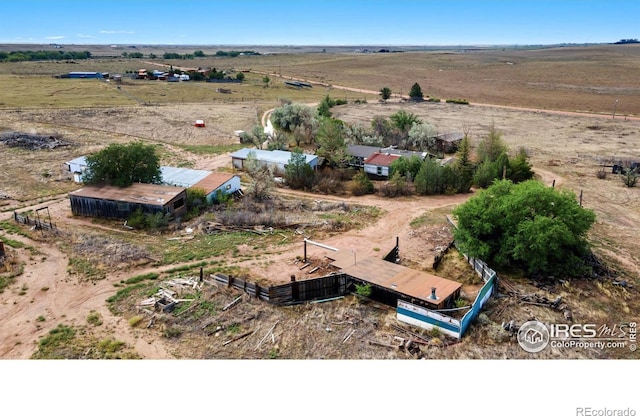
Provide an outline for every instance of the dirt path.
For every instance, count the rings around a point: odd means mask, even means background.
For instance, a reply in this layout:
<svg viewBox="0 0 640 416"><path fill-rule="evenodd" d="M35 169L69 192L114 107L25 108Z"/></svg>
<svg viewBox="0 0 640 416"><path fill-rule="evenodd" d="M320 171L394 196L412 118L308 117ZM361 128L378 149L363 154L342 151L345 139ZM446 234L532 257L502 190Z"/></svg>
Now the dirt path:
<svg viewBox="0 0 640 416"><path fill-rule="evenodd" d="M5 290L0 296L0 343L0 358L19 359L27 359L35 352L39 338L45 335L59 324L74 325L86 325L86 319L90 312L95 311L101 315L104 323L97 331L105 336L109 336L125 342L134 348L142 358L172 358L171 354L163 348L162 344L135 333L126 320L113 315L108 309L106 299L117 291L114 283L138 273L133 271L110 274L107 278L96 282L81 282L68 274L69 258L54 244L37 241L14 234L8 235L0 230L2 235L34 248L31 253L27 248L17 250L21 260L25 262L24 273L16 278L16 283ZM56 199L25 208L25 210L48 206L52 222L61 226L82 229L88 227L113 229L90 223L86 220L71 217L67 197ZM0 215L0 219L7 220L12 218L12 213L5 212Z"/></svg>
<svg viewBox="0 0 640 416"><path fill-rule="evenodd" d="M26 249L21 250L26 262L23 274L17 278L17 283L0 294L0 331L3 335L0 339L0 358L27 359L35 352L39 338L61 323L82 325L86 324L86 318L92 310L100 313L104 322L102 332L125 342L134 347L143 358L171 358L170 354L158 343L153 343L134 334L126 321L111 314L107 308L106 299L116 291L112 284L124 278L118 274L111 275L106 279L93 283L81 283L67 275L68 257L54 246L19 236L12 235L8 238L19 241L35 249L38 253L29 255Z"/></svg>

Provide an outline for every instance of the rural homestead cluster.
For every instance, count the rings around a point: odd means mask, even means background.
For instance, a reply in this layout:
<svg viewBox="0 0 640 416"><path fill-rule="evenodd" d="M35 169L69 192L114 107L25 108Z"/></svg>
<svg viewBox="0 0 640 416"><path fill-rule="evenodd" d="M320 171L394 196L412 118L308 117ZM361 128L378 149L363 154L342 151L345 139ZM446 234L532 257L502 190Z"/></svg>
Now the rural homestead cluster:
<svg viewBox="0 0 640 416"><path fill-rule="evenodd" d="M160 213L181 216L186 210L186 188L199 188L205 191L208 202L212 202L217 193L242 195L240 177L235 174L166 166L161 166L162 184L150 184L134 183L131 187L123 188L106 185L88 185L70 194L71 207L74 215L108 218L126 219L140 207L145 213ZM391 163L402 157L418 157L423 160L429 155L425 152L420 152L361 145L348 145L347 150L350 157L348 165L362 169L373 178L389 178ZM244 148L231 154L231 163L234 169L245 170L245 161L250 154L255 155L257 161L266 166L275 173L283 173L292 156L292 152L281 150L267 150ZM65 171L72 175L75 182L82 183L87 169L86 156L81 156L65 163ZM462 134L447 134L438 136L444 148L450 148L462 139ZM317 155L304 154L306 162L315 171L323 161ZM204 126L204 121L196 120L195 126ZM449 163L453 158L442 159L443 164Z"/></svg>
<svg viewBox="0 0 640 416"><path fill-rule="evenodd" d="M456 299L460 296L461 284L432 274L412 269L399 264L398 241L394 249L383 259L372 257L361 258L355 263L352 250L328 247L333 251L325 257L330 260L329 266L335 271L332 275L298 282L299 286L285 297L285 302L300 301L344 295L351 284L371 286L375 297L397 308L398 320L426 328L436 325L449 335L460 338L466 326L449 315L439 314L434 311L453 307ZM138 210L148 214L159 213L173 217L179 217L187 212L187 188L198 188L204 191L209 203L223 195L243 196L240 176L234 173L208 171L168 166L160 166L162 184L136 183L124 188L103 184L87 184L69 194L73 215L125 220ZM416 158L423 160L431 155L426 152L420 152L361 145L347 145L348 164L375 179L389 179L392 163L401 158ZM243 148L230 154L233 172L245 170L248 157L252 157L262 166L266 167L277 176L284 173L293 156L292 152L281 150L266 150L251 148ZM85 155L65 163L65 170L78 183L83 183L83 176L87 174L88 164ZM445 134L437 136L441 149L452 151L462 139L462 134ZM313 170L319 169L324 162L320 156L303 153L305 162ZM269 292L283 290L271 287L262 294L270 301ZM493 287L492 275L486 279L488 291ZM305 260L307 243L325 246L305 239ZM440 164L450 163L452 158L441 159ZM194 126L203 127L205 122L198 120ZM336 280L335 273L340 273L341 279ZM478 304L475 314L483 304ZM344 279L349 279L349 285L345 284ZM255 294L260 295L259 289L255 289Z"/></svg>

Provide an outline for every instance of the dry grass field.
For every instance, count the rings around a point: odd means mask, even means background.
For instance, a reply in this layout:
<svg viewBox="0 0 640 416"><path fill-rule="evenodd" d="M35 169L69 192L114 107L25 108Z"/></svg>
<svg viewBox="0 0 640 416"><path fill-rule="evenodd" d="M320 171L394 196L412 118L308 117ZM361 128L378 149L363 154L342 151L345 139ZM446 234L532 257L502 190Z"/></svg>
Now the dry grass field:
<svg viewBox="0 0 640 416"><path fill-rule="evenodd" d="M2 333L15 335L0 342L0 358L29 358L39 340L59 324L81 326L90 339L114 337L145 358L416 358L411 354L369 344L370 339L389 344L394 337L394 312L350 300L278 309L249 300L234 314L221 315L228 328L211 338L200 330L204 317L186 314L182 320L162 318L155 327L130 323L139 313L133 304L156 288L151 280L110 306L119 314L113 315L105 300L124 287L123 281L147 273L160 273L162 279L197 272L197 264L205 261L207 270L233 272L256 278L286 281L300 252L301 236L291 232L257 239L252 235L198 236L188 241L179 229L171 235L137 235L109 222L72 218L65 194L78 187L61 171L65 161L97 150L110 143L137 140L157 144L163 163L199 168L230 169L229 151L239 146L234 130L247 130L259 123L261 115L284 99L314 104L327 94L351 103L331 109L336 118L367 126L375 115L388 116L402 108L433 124L441 132L469 131L474 147L493 124L512 151L524 146L541 181L583 195L583 205L597 213L597 221L590 235L595 252L635 288L614 287L610 281L574 281L551 288L551 296L560 295L571 308L575 322L621 323L640 317L638 288L640 284L640 188L626 188L618 175L595 176L606 161L640 158L640 98L635 73L640 61L640 49L632 44L535 50L452 51L408 52L389 54L324 53L277 54L249 57L204 59L156 63L167 64L252 70L244 84L231 84L232 94L218 94L215 84L125 80L120 89L110 83L92 80L55 79L50 76L72 70L122 72L152 65L129 59L98 59L76 64L38 63L0 64L0 130L60 134L72 146L36 151L3 147L0 165L0 206L0 236L23 248L8 248L24 269L0 294ZM353 197L287 194L302 201L327 200L363 207L349 213L327 212L320 218L354 225L344 230L310 230L308 235L336 246L353 248L374 256L388 249L396 235L400 237L402 260L427 271L439 231L446 226L444 215L468 196L386 199L377 196ZM512 319L521 322L533 317L552 322L562 320L562 314L543 307L513 303L511 298L492 299L481 319L462 342L445 348L438 334L425 334L431 341L421 352L428 358L525 358L529 356L499 326ZM14 209L32 210L46 205L63 233L58 240L13 225L9 219ZM88 234L102 236L93 243L111 248L138 246L154 260L102 262L99 255L77 252ZM440 103L378 103L375 91L385 86L404 96L416 81L427 95L443 98L464 98L473 103L468 106ZM549 351L540 358L638 358L631 351ZM464 281L470 292L478 283L453 252L436 273ZM214 288L200 294L203 313L218 310L236 294ZM325 84L302 90L285 87L279 74ZM501 270L513 284L529 292L538 290L524 277ZM274 339L256 349L257 341L277 322ZM88 325L88 316L98 310L105 325ZM223 343L247 331L253 334L226 347ZM262 73L271 74L271 87L262 86ZM205 119L207 127L199 130L193 127L195 119ZM349 328L359 329L348 342L343 342ZM571 111L584 114L558 114L543 110ZM611 117L615 100L619 100L615 118ZM480 103L517 107L505 109ZM366 92L346 91L339 85ZM248 319L257 312L262 319Z"/></svg>

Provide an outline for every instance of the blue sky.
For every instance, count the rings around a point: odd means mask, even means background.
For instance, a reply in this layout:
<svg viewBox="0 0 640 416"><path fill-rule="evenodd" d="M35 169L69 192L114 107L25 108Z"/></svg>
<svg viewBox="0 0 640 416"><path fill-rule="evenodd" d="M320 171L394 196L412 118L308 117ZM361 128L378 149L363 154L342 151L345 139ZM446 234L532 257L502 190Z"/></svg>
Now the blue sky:
<svg viewBox="0 0 640 416"><path fill-rule="evenodd" d="M0 0L1 27L0 43L123 44L255 45L466 45L584 43L612 42L624 38L640 38L640 0L607 0L557 1L539 0L468 1L400 0L393 1L331 0L270 1L240 0L179 0L167 1L129 0L83 1L61 0Z"/></svg>

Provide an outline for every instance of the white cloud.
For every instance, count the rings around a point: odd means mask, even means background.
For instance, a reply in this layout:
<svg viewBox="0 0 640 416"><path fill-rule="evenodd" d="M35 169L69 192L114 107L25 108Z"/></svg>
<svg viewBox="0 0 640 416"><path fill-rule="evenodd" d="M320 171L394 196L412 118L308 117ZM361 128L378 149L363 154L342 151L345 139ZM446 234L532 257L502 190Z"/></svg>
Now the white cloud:
<svg viewBox="0 0 640 416"><path fill-rule="evenodd" d="M62 39L65 37L63 36L49 36L45 37L45 39L50 40L57 40Z"/></svg>
<svg viewBox="0 0 640 416"><path fill-rule="evenodd" d="M136 33L134 31L116 30L102 30L98 33L105 34L132 34Z"/></svg>
<svg viewBox="0 0 640 416"><path fill-rule="evenodd" d="M75 36L82 38L94 38L97 36L89 35L82 34L78 34Z"/></svg>

